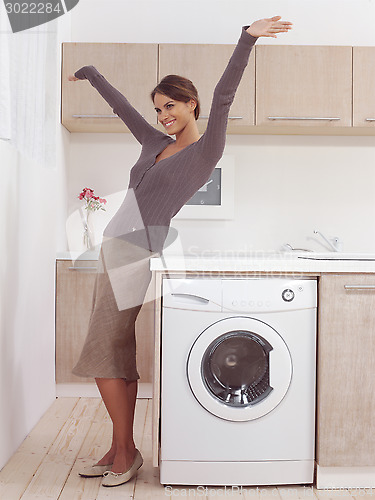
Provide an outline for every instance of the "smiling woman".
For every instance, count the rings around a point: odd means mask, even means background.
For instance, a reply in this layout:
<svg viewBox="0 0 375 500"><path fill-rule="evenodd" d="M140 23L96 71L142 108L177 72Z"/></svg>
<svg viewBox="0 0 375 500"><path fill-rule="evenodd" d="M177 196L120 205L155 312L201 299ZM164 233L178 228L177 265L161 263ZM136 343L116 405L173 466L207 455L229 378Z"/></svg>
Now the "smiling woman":
<svg viewBox="0 0 375 500"><path fill-rule="evenodd" d="M149 259L153 254L162 252L171 220L191 197L206 183L224 151L229 110L256 40L259 36L276 37L276 33L287 32L291 27L291 23L282 21L277 17L260 20L243 28L238 43L223 75L215 88L210 115L205 133L200 137L196 121L199 114L199 101L196 89L189 80L173 75L168 76L153 90L152 95L159 122L163 124L168 135L158 130L144 120L121 93L116 89L92 66L86 66L77 71L69 80L88 79L124 122L142 146L141 156L131 170L128 191L121 207L105 229L93 306L88 335L79 361L74 370L75 376L94 376L113 423L113 441L110 450L96 465L85 469L81 474L85 476L102 476L105 469L104 486L115 486L128 481L142 464L142 460L134 445L133 434L133 423L138 374L136 369L134 325L151 278Z"/></svg>
<svg viewBox="0 0 375 500"><path fill-rule="evenodd" d="M193 83L188 79L184 77L176 75L166 75L151 93L151 97L155 105L155 109L158 116L158 120L164 127L169 135L176 135L176 142L167 146L156 158L156 163L173 155L199 139L199 134L195 122L199 118L200 106L198 92Z"/></svg>
<svg viewBox="0 0 375 500"><path fill-rule="evenodd" d="M198 93L197 89L191 81L184 77L176 75L166 75L160 82L151 93L151 97L154 102L156 94L160 94L176 101L187 103L193 100L195 104L194 109L194 116L196 121L199 118L200 108Z"/></svg>
<svg viewBox="0 0 375 500"><path fill-rule="evenodd" d="M195 122L195 117L196 101L191 99L186 102L179 100L174 100L162 94L156 93L154 97L155 109L158 116L158 120L164 127L167 133L176 136L176 141L165 148L156 158L155 163L167 158L184 149L189 145L194 143L199 140L199 134Z"/></svg>

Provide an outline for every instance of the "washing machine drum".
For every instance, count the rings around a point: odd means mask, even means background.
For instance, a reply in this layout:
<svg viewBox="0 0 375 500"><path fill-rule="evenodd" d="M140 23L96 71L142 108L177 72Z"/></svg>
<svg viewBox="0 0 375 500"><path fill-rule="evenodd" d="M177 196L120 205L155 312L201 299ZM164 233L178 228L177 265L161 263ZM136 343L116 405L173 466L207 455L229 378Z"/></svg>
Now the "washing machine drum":
<svg viewBox="0 0 375 500"><path fill-rule="evenodd" d="M187 368L188 381L194 395L200 404L211 413L226 420L245 421L260 418L276 408L285 396L290 385L292 374L292 366L290 354L286 344L279 334L267 324L257 319L246 317L233 317L216 322L202 332L193 345L189 354Z"/></svg>

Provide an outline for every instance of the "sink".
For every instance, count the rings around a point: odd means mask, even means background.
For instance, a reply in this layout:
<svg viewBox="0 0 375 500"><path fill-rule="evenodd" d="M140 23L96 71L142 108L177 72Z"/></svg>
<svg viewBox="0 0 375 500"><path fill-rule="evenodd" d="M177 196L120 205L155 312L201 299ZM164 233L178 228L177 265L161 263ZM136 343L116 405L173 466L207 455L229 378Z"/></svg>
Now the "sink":
<svg viewBox="0 0 375 500"><path fill-rule="evenodd" d="M300 253L297 257L301 259L318 260L343 260L364 261L375 261L375 254L365 253L351 253L333 252L321 253L313 252L309 252L302 255Z"/></svg>

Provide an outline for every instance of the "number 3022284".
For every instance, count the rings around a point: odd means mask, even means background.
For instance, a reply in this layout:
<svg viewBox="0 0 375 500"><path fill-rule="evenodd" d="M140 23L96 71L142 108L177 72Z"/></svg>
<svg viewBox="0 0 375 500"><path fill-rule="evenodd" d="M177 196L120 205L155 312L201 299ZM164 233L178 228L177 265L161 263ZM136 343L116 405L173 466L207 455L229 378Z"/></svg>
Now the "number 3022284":
<svg viewBox="0 0 375 500"><path fill-rule="evenodd" d="M57 2L57 5L53 5L52 3L32 3L34 2L28 3L24 2L22 3L6 3L5 5L7 13L10 14L14 13L15 14L50 14L54 12L60 13L61 9L60 2Z"/></svg>

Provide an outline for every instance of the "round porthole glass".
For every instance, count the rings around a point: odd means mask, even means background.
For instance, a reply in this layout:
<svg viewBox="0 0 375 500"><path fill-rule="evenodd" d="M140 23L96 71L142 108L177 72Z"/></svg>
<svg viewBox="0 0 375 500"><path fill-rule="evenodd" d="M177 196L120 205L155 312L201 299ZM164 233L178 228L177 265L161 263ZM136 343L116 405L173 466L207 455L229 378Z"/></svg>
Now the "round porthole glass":
<svg viewBox="0 0 375 500"><path fill-rule="evenodd" d="M187 360L187 379L193 395L203 408L220 418L232 421L247 421L259 418L274 410L281 402L288 391L292 378L292 360L288 347L276 330L263 321L253 318L239 316L226 318L213 323L200 333L192 345Z"/></svg>
<svg viewBox="0 0 375 500"><path fill-rule="evenodd" d="M207 348L202 358L201 369L202 378L207 389L211 395L225 405L239 407L244 407L257 404L271 393L269 369L269 353L274 348L262 337L252 332L243 330L237 330L225 333L214 340Z"/></svg>

